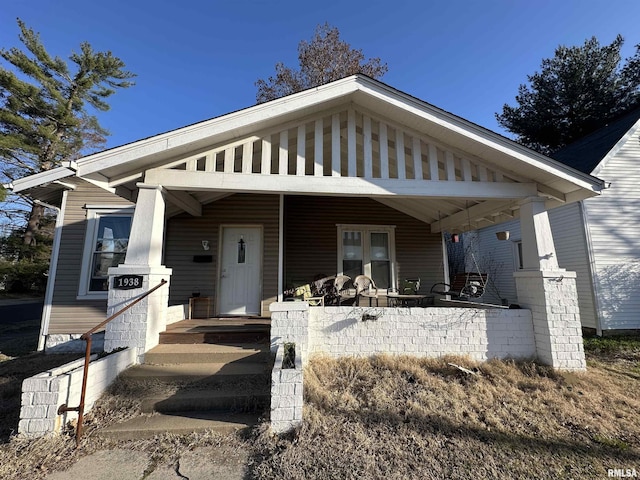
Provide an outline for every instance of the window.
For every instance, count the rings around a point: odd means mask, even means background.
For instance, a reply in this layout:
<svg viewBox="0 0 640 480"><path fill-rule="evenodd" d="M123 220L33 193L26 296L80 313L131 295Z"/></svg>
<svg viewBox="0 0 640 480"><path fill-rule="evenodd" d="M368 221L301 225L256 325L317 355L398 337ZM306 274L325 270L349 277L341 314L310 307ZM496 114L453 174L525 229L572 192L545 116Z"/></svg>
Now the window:
<svg viewBox="0 0 640 480"><path fill-rule="evenodd" d="M338 225L338 257L339 261L338 268L339 274L347 275L353 279L357 276L363 274L371 277L378 288L387 289L395 285L395 270L394 266L395 258L395 243L394 234L395 230L393 226Z"/></svg>
<svg viewBox="0 0 640 480"><path fill-rule="evenodd" d="M133 210L132 208L111 208L87 207L87 226L79 290L78 297L87 298L106 298L106 293L108 289L108 269L124 262L130 234Z"/></svg>
<svg viewBox="0 0 640 480"><path fill-rule="evenodd" d="M517 272L517 270L523 270L523 261L522 240L516 240L512 242L513 248L514 268Z"/></svg>

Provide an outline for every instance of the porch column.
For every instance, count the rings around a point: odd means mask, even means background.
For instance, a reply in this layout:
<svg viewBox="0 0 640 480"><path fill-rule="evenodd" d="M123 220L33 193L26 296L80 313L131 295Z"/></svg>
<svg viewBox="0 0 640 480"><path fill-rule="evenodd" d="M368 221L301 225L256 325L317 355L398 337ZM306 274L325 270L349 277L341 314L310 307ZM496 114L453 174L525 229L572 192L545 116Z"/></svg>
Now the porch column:
<svg viewBox="0 0 640 480"><path fill-rule="evenodd" d="M523 307L531 310L532 314L538 360L560 370L585 370L586 366L582 338L576 286L576 273L559 268L550 225L543 198L533 197L527 199L521 204L520 215L522 238L523 270L514 273L519 302Z"/></svg>
<svg viewBox="0 0 640 480"><path fill-rule="evenodd" d="M142 184L138 184L139 191L124 264L109 269L109 289L107 315L111 315L133 301L158 284L163 279L169 282L172 271L161 264L164 234L165 212L165 201L161 187ZM136 348L137 362L143 362L144 353L158 344L160 331L165 331L169 291L168 283L122 314L107 325L105 336L105 351L109 352L117 348L127 347ZM123 275L141 276L142 281L139 287L121 290L115 278Z"/></svg>

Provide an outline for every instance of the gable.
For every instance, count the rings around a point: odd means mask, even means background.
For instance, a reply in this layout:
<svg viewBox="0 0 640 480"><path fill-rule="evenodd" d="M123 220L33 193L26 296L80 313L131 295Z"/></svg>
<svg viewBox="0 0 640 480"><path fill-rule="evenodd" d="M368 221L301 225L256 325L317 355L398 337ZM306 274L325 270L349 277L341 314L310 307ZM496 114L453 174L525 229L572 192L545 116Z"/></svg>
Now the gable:
<svg viewBox="0 0 640 480"><path fill-rule="evenodd" d="M517 216L519 200L534 195L545 195L550 206L595 195L602 185L599 180L566 167L496 134L369 78L359 75L80 159L71 166L79 176L133 199L139 182L162 186L172 207L170 213L184 211L200 216L202 205L234 192L246 192L309 195L367 196L430 224L433 232L442 229L470 229Z"/></svg>
<svg viewBox="0 0 640 480"><path fill-rule="evenodd" d="M606 126L563 148L552 155L553 158L584 173L597 174L601 166L601 162L620 148L631 132L638 128L638 122L640 118L640 107L620 117Z"/></svg>

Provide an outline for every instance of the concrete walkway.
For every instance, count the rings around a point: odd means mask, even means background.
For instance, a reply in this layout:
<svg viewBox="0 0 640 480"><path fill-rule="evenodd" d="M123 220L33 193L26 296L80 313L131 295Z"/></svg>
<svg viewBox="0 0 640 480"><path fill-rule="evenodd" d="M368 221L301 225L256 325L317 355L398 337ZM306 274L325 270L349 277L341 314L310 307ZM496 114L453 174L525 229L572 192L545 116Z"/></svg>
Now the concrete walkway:
<svg viewBox="0 0 640 480"><path fill-rule="evenodd" d="M238 448L209 446L199 447L182 455L176 464L172 465L166 464L153 465L149 454L142 452L121 449L101 450L81 459L68 470L54 473L47 476L46 480L66 480L71 479L94 480L205 480L213 479L228 480L244 480L247 475L248 452Z"/></svg>

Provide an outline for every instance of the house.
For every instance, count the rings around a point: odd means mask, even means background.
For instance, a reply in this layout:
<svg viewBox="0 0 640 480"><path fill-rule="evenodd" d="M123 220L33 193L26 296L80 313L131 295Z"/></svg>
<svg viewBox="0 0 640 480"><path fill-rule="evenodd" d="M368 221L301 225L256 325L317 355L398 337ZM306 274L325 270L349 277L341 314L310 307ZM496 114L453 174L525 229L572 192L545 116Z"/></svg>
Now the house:
<svg viewBox="0 0 640 480"><path fill-rule="evenodd" d="M600 177L607 182L608 187L599 198L587 198L577 202L560 206L548 212L560 266L577 272L577 287L582 325L587 330L601 334L626 333L640 330L640 296L636 293L640 281L640 239L637 235L640 205L640 109L635 109L595 132L558 151L553 158L574 169ZM500 274L496 276L496 288L491 293L495 301L499 296L517 303L516 286L510 273L521 268L521 233L519 220L480 229L477 234L479 257L491 258L495 265L499 265ZM496 240L495 231L510 231L510 241L502 242Z"/></svg>
<svg viewBox="0 0 640 480"><path fill-rule="evenodd" d="M523 147L499 135L373 79L358 75L82 158L55 169L16 181L12 189L59 208L51 267L42 322L40 348L52 349L68 343L162 280L170 282L106 328L105 349L136 346L139 360L156 342L168 322L183 319L191 298L208 298L211 315L271 316L271 312L298 311L300 302L283 302L283 290L299 281L308 282L320 274L367 274L374 279L382 294L403 279L419 277L426 292L433 283L449 281L443 231L462 231L519 217L523 223L522 249L526 270L515 274L523 293L518 300L531 313L501 312L505 327L510 329L509 314L527 319L534 350L542 360L560 368L585 368L575 299L574 273L558 269L546 211L559 205L577 202L599 194L604 182ZM495 340L505 345L500 354L509 355L508 345L521 345L520 339L500 335ZM435 309L442 318L460 316L459 309ZM568 304L561 317L546 307L551 304ZM480 341L481 355L490 356L491 340ZM457 345L453 351L468 351Z"/></svg>

